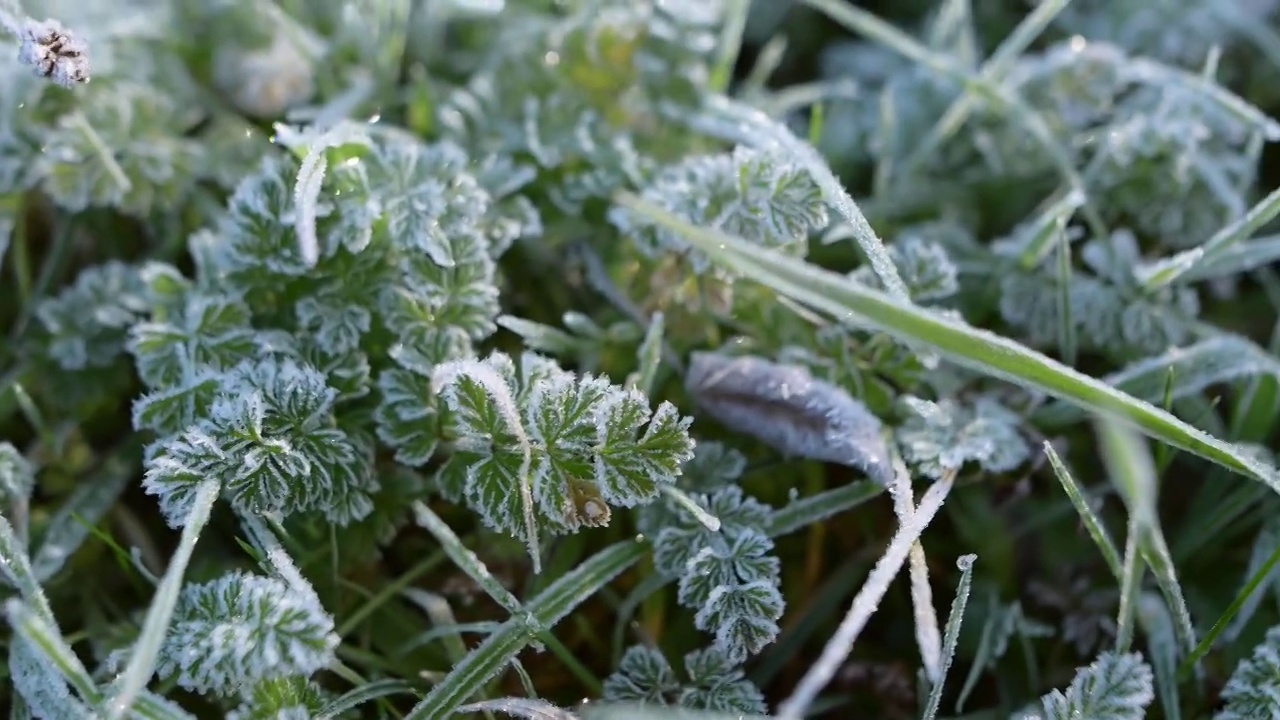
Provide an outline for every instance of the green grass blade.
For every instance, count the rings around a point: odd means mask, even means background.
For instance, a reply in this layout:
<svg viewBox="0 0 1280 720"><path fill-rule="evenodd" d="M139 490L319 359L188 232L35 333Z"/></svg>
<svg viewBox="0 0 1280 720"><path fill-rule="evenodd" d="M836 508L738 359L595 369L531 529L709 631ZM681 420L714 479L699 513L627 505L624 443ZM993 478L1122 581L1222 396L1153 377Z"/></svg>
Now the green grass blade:
<svg viewBox="0 0 1280 720"><path fill-rule="evenodd" d="M523 614L512 618L471 652L406 716L406 720L418 720L453 717L458 707L465 703L494 676L509 664L540 631L552 627L611 580L639 561L647 550L647 545L639 542L622 542L605 549L557 580L542 593L526 604Z"/></svg>
<svg viewBox="0 0 1280 720"><path fill-rule="evenodd" d="M1280 561L1280 547L1268 559L1238 594L1229 607L1183 661L1179 668L1179 677L1184 680L1190 676L1196 664L1206 655L1234 617L1254 593L1258 592L1263 582L1268 579L1272 571Z"/></svg>
<svg viewBox="0 0 1280 720"><path fill-rule="evenodd" d="M934 720L941 704L944 682L955 655L963 619L970 593L975 555L967 555L957 559L957 566L961 571L961 577L944 632L941 676L931 689L926 708L922 716L923 720Z"/></svg>
<svg viewBox="0 0 1280 720"><path fill-rule="evenodd" d="M1054 449L1050 443L1045 441L1044 448L1052 469L1078 514L1087 531L1098 547L1114 577L1120 582L1123 577L1123 569L1120 554L1102 523L1088 503L1081 488Z"/></svg>
<svg viewBox="0 0 1280 720"><path fill-rule="evenodd" d="M645 218L679 234L718 264L787 297L847 323L882 331L904 342L930 347L956 364L1069 402L1090 412L1125 420L1151 437L1261 482L1280 494L1280 473L1233 445L1202 432L1169 413L1009 339L921 307L896 301L886 294L864 286L840 274L751 244L716 231L697 227L636 196L623 193L616 200Z"/></svg>
<svg viewBox="0 0 1280 720"><path fill-rule="evenodd" d="M222 486L218 480L207 480L197 489L177 547L149 608L138 638L134 645L129 661L119 678L116 691L110 702L110 720L118 720L128 715L136 698L144 689L155 671L159 653L177 604L185 573L201 533L208 521Z"/></svg>

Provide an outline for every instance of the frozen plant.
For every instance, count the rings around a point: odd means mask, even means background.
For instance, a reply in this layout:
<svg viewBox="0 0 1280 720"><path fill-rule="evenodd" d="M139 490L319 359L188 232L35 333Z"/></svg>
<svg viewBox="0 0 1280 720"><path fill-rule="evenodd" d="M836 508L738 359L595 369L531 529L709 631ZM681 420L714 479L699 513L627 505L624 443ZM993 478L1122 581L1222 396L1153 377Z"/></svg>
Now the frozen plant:
<svg viewBox="0 0 1280 720"><path fill-rule="evenodd" d="M617 670L604 681L604 701L633 702L649 705L671 706L728 713L764 714L766 710L763 696L738 667L713 648L692 651L684 656L684 681L680 680L664 655L653 648L634 646L627 649Z"/></svg>
<svg viewBox="0 0 1280 720"><path fill-rule="evenodd" d="M1223 709L1214 716L1215 720L1243 720L1247 718L1273 717L1280 711L1280 688L1276 687L1280 678L1280 627L1274 627L1268 630L1263 641L1254 648L1250 657L1242 659L1236 667L1222 692L1222 697L1226 701Z"/></svg>
<svg viewBox="0 0 1280 720"><path fill-rule="evenodd" d="M526 352L517 359L496 353L481 361L455 361L435 369L432 384L451 414L444 431L452 438L453 454L439 473L439 485L448 498L466 503L488 527L526 539L529 553L537 563L539 530L560 534L609 524L613 507L633 507L656 501L663 485L672 485L695 446L687 431L692 418L682 418L674 406L665 402L652 411L645 395L589 375L578 377L540 356Z"/></svg>

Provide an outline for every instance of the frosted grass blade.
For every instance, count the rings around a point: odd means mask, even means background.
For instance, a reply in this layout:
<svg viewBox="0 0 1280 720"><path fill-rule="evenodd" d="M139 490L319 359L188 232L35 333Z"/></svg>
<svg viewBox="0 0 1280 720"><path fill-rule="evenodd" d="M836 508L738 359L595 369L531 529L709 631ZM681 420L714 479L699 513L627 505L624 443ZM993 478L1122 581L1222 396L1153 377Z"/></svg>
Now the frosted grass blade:
<svg viewBox="0 0 1280 720"><path fill-rule="evenodd" d="M902 303L879 291L865 287L844 276L806 262L756 247L717 231L696 227L633 195L621 193L616 201L680 234L719 265L770 288L781 295L828 314L840 321L884 332L896 338L932 348L956 364L1069 402L1089 412L1114 417L1133 425L1151 437L1260 482L1280 494L1280 472L1237 447L1201 431L1165 411L1009 339L915 305Z"/></svg>

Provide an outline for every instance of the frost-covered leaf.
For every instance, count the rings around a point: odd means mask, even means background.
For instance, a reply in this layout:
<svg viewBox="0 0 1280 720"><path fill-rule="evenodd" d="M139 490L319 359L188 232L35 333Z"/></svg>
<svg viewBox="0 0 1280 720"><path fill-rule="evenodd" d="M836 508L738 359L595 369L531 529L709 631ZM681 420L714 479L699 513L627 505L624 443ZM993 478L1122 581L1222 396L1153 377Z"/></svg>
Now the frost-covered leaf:
<svg viewBox="0 0 1280 720"><path fill-rule="evenodd" d="M634 702L664 705L669 704L676 698L680 688L680 683L665 656L656 649L644 646L632 646L624 653L617 670L604 681L603 700L610 702Z"/></svg>
<svg viewBox="0 0 1280 720"><path fill-rule="evenodd" d="M687 681L678 704L690 708L728 713L764 714L767 710L762 692L745 676L742 669L713 647L686 654L684 661Z"/></svg>
<svg viewBox="0 0 1280 720"><path fill-rule="evenodd" d="M1273 717L1280 713L1280 625L1269 629L1263 641L1255 647L1250 657L1240 661L1222 691L1222 697L1226 702L1222 710L1214 716L1216 720L1240 720Z"/></svg>
<svg viewBox="0 0 1280 720"><path fill-rule="evenodd" d="M1091 665L1079 669L1069 688L1065 691L1054 690L1042 698L1040 708L1035 713L1018 716L1019 720L1074 720L1078 718L1095 718L1099 720L1141 720L1146 717L1146 709L1155 697L1152 671L1139 654L1118 655L1108 652L1100 656Z"/></svg>
<svg viewBox="0 0 1280 720"><path fill-rule="evenodd" d="M5 506L17 500L24 500L29 498L35 485L35 468L14 445L7 441L0 441L0 506Z"/></svg>
<svg viewBox="0 0 1280 720"><path fill-rule="evenodd" d="M896 432L904 458L920 472L936 480L958 470L967 462L976 462L987 471L997 473L1010 471L1026 461L1030 454L1029 447L1019 432L1020 418L991 398L979 398L969 409L950 399L934 402L907 396L901 399L910 414Z"/></svg>
<svg viewBox="0 0 1280 720"><path fill-rule="evenodd" d="M291 158L271 153L262 159L256 171L242 179L228 200L227 213L221 220L217 229L219 240L214 250L219 269L240 285L250 287L267 282L272 275L294 277L303 275L310 269L301 256L294 231L293 180L297 172L297 162Z"/></svg>
<svg viewBox="0 0 1280 720"><path fill-rule="evenodd" d="M763 696L757 687L746 678L740 667L712 648L693 651L684 656L684 681L678 678L665 657L657 649L634 645L626 651L617 670L605 680L603 698L607 702L632 703L734 713L763 714L766 709Z"/></svg>
<svg viewBox="0 0 1280 720"><path fill-rule="evenodd" d="M49 657L29 640L20 636L14 638L10 645L8 655L10 681L15 692L27 705L32 717L44 720L54 720L64 718L68 720L89 720L97 715L74 694L61 672Z"/></svg>
<svg viewBox="0 0 1280 720"><path fill-rule="evenodd" d="M959 290L958 271L944 245L925 236L906 233L887 246L888 254L894 262L912 299L924 302L945 299L955 294ZM883 287L870 265L858 267L854 274L855 279L878 288Z"/></svg>
<svg viewBox="0 0 1280 720"><path fill-rule="evenodd" d="M374 417L379 438L395 450L395 457L398 462L415 467L425 465L432 457L439 441L439 423L435 395L432 391L430 378L408 370L393 368L382 373L378 378L379 404Z"/></svg>
<svg viewBox="0 0 1280 720"><path fill-rule="evenodd" d="M139 323L131 328L127 345L142 380L153 389L167 388L181 382L190 382L201 369L225 370L250 357L258 347L249 309L240 299L227 295L210 295L191 293L176 313L164 319Z"/></svg>
<svg viewBox="0 0 1280 720"><path fill-rule="evenodd" d="M734 357L702 352L692 354L684 382L700 408L717 421L736 431L748 434L785 454L857 467L879 482L885 482L891 471L879 420L841 388L813 377L803 367L777 364L755 357Z"/></svg>
<svg viewBox="0 0 1280 720"><path fill-rule="evenodd" d="M83 270L74 283L55 297L44 300L37 306L36 314L49 336L48 353L63 369L72 370L110 366L124 349L126 334L131 326L144 317L149 310L148 294L140 268L112 261Z"/></svg>
<svg viewBox="0 0 1280 720"><path fill-rule="evenodd" d="M827 224L827 207L820 189L806 169L781 157L739 146L733 153L690 158L661 172L641 194L644 198L695 224L719 229L763 246L803 255L808 233ZM634 240L638 249L652 258L670 252L689 254L695 273L704 273L710 266L707 258L695 250L677 233L649 224L623 209L616 209L611 219Z"/></svg>
<svg viewBox="0 0 1280 720"><path fill-rule="evenodd" d="M115 207L128 214L145 217L155 209L176 204L192 186L204 155L201 146L185 135L194 118L169 95L156 92L152 87L132 82L115 81L104 87L96 83L78 108L62 116L53 130L45 136L44 150L36 159L36 169L45 189L59 205L73 212L95 207Z"/></svg>
<svg viewBox="0 0 1280 720"><path fill-rule="evenodd" d="M726 485L710 495L694 494L692 500L721 522L719 531L713 531L670 499L664 500L665 513L641 515L641 529L654 539L654 565L660 573L678 579L678 598L681 605L696 611L695 626L715 635L714 649L733 662L740 662L759 651L775 639L779 631L777 623L786 605L779 591L781 563L773 553L774 542L764 533L772 509L748 496L737 485Z"/></svg>
<svg viewBox="0 0 1280 720"><path fill-rule="evenodd" d="M321 716L321 712L333 699L331 694L313 682L301 676L290 676L263 680L242 691L243 702L226 716L227 720L308 720Z"/></svg>
<svg viewBox="0 0 1280 720"><path fill-rule="evenodd" d="M328 666L338 643L332 618L317 604L313 594L297 591L282 580L237 572L212 582L187 585L180 595L172 624L161 649L158 671L162 676L173 677L180 686L197 692L230 695L249 691L265 681L305 677Z"/></svg>
<svg viewBox="0 0 1280 720"><path fill-rule="evenodd" d="M335 523L345 524L366 516L372 507L368 495L378 487L372 468L372 445L333 425L332 408L336 393L317 370L294 361L274 359L243 363L218 377L219 387L206 417L176 436L163 438L149 449L143 488L157 497L170 523L180 522L200 479L217 478L222 482L225 497L244 511L293 513L317 511Z"/></svg>
<svg viewBox="0 0 1280 720"><path fill-rule="evenodd" d="M449 427L457 451L440 474L446 494L471 506L489 527L515 535L527 535L524 492L530 493L536 523L556 533L574 532L583 526L607 525L611 507L632 507L657 499L660 486L673 483L695 447L687 431L690 420L679 418L673 406L664 403L651 412L643 395L589 375L577 377L544 358L525 352L518 367L507 355L495 353L484 361L455 361L436 368L434 380L441 400L451 413Z"/></svg>

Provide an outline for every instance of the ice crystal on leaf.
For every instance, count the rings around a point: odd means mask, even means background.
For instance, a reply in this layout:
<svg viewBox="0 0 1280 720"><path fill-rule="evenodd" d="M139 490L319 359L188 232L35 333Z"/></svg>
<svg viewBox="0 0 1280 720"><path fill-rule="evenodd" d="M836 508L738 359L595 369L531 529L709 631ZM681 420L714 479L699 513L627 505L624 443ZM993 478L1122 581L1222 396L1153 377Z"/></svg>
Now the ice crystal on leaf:
<svg viewBox="0 0 1280 720"><path fill-rule="evenodd" d="M173 678L185 689L227 696L253 690L252 698L265 681L308 676L330 664L338 641L332 618L320 607L313 593L300 591L280 579L235 572L212 582L187 585L180 594L173 622L160 653L159 674Z"/></svg>
<svg viewBox="0 0 1280 720"><path fill-rule="evenodd" d="M910 414L896 432L897 439L906 460L920 472L936 480L959 470L966 462L975 462L989 472L997 473L1010 471L1026 461L1030 454L1028 445L1019 432L1020 417L988 397L979 398L970 409L950 399L934 402L908 396L901 399Z"/></svg>
<svg viewBox="0 0 1280 720"><path fill-rule="evenodd" d="M590 375L578 377L545 358L526 352L517 361L497 352L483 361L456 361L437 368L433 377L441 402L449 411L446 433L453 438L454 453L439 475L441 487L450 499L468 504L488 527L522 538L541 529L559 534L608 523L611 507L632 507L656 500L661 486L673 483L695 447L687 431L691 419L680 417L673 405L664 402L652 411L644 395Z"/></svg>
<svg viewBox="0 0 1280 720"><path fill-rule="evenodd" d="M631 702L651 705L670 706L725 713L764 714L766 709L763 695L738 666L714 648L693 651L684 656L684 682L679 679L667 660L657 649L634 645L625 652L617 670L607 678L604 684L603 700L610 702Z"/></svg>

